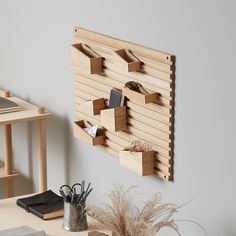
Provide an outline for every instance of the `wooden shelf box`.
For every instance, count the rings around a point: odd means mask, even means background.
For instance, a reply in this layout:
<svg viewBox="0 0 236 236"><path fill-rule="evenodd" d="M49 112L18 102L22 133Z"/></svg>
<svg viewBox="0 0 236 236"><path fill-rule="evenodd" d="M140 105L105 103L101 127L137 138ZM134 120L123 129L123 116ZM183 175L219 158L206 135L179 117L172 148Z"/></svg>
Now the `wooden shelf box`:
<svg viewBox="0 0 236 236"><path fill-rule="evenodd" d="M125 151L121 151L119 154L119 156L120 164L125 167L131 171L136 173L139 175L143 176L150 175L154 173L154 151L142 152L135 152Z"/></svg>
<svg viewBox="0 0 236 236"><path fill-rule="evenodd" d="M117 65L123 69L128 72L139 71L141 70L141 61L128 50L124 49L122 49L114 51L115 60L117 60L113 63L117 63Z"/></svg>
<svg viewBox="0 0 236 236"><path fill-rule="evenodd" d="M139 103L144 104L155 102L157 102L159 94L156 92L151 92L151 90L149 94L143 94L135 91L128 88L122 88L122 92L124 96L126 96L129 100L134 101Z"/></svg>
<svg viewBox="0 0 236 236"><path fill-rule="evenodd" d="M83 120L78 120L80 121L75 121L74 124L73 128L74 132L74 137L75 137L90 144L94 146L95 145L100 145L104 143L104 130L100 128L98 128L97 132L97 136L95 138L91 136L86 132L85 132L84 128L86 128L90 127L87 122Z"/></svg>
<svg viewBox="0 0 236 236"><path fill-rule="evenodd" d="M127 126L127 121L126 106L121 106L123 107L118 107L109 109L101 110L101 125L107 129L109 130L109 129L116 132L119 131L126 130Z"/></svg>
<svg viewBox="0 0 236 236"><path fill-rule="evenodd" d="M102 72L103 70L103 58L98 54L90 48L85 44L84 44L78 43L80 44L72 44L71 50L72 60L72 65L74 65L78 67L78 69L82 70L90 74L97 74Z"/></svg>
<svg viewBox="0 0 236 236"><path fill-rule="evenodd" d="M93 116L95 115L99 115L101 110L104 110L106 107L105 99L103 98L99 98L101 99L89 100L82 103L81 104L81 109L88 114Z"/></svg>

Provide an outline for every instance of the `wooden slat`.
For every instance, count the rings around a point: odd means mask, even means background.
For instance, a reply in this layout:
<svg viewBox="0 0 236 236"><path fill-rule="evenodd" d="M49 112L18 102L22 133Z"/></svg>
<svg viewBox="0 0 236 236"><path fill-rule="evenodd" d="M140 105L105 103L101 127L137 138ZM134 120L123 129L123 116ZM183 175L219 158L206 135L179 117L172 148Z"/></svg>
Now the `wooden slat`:
<svg viewBox="0 0 236 236"><path fill-rule="evenodd" d="M121 135L122 137L117 136L117 134L115 133L109 132L111 131L106 131L105 134L106 138L111 141L117 144L122 146L123 148L129 146L132 141L130 140L137 140L137 137L136 137L132 135L128 134L128 136L122 135ZM158 162L165 166L170 167L170 160L158 154L156 154L155 157ZM77 113L77 119L83 119L91 121L94 124L99 124L99 121L81 113ZM117 157L118 155L118 150L117 152ZM107 143L106 144L107 146Z"/></svg>
<svg viewBox="0 0 236 236"><path fill-rule="evenodd" d="M157 87L155 84L160 84L159 82L151 84L149 82L147 77L146 79L141 76L135 78L132 76L120 74L121 73L117 72L108 69L104 69L104 77L109 78L111 78L113 83L121 81L121 83L119 87L124 87L125 83L129 81L135 81L140 83L146 88L152 91L158 92L160 94L159 99L157 102L159 104L163 106L164 107L170 107L172 98L172 96L171 98L172 92L168 89L163 88L160 86ZM134 72L132 73L136 73L138 72ZM105 81L103 82L108 82L106 81Z"/></svg>
<svg viewBox="0 0 236 236"><path fill-rule="evenodd" d="M145 116L145 114L140 114L132 110L128 109L128 115L134 119L132 120L136 120L145 124L149 125L151 127L156 128L168 134L171 134L171 131L169 130L169 126L162 123L160 123L160 122L150 118L150 117Z"/></svg>
<svg viewBox="0 0 236 236"><path fill-rule="evenodd" d="M95 81L99 81L99 83L106 84L111 87L124 87L125 83L129 81L136 81L141 83L144 87L148 89L159 93L160 97L158 103L165 107L169 107L171 102L172 96L171 88L167 89L161 87L159 82L157 81L158 82L152 84L148 83L150 81L149 77L143 77L143 75L139 75L138 77L134 78L133 76L129 75L125 75L115 71L113 71L109 69L104 68L104 73L101 75L97 74L89 75L85 75L85 71L81 70L80 70L75 66L74 65L73 69L76 75L86 77L94 80ZM133 72L131 73L135 73L137 72Z"/></svg>
<svg viewBox="0 0 236 236"><path fill-rule="evenodd" d="M138 104L133 103L129 101L127 103L128 108L131 108L129 109L135 111L138 113L145 114L149 117L159 121L162 123L169 125L170 123L170 117L168 117L165 115L158 112L155 112L152 108L152 110ZM96 88L96 85L90 86L87 85L77 81L75 87L77 91L83 90L82 91L92 95L92 94L96 94L98 98L104 98L108 99L109 93L110 92L105 92L99 89L102 87Z"/></svg>
<svg viewBox="0 0 236 236"><path fill-rule="evenodd" d="M88 85L93 85L93 87L95 87L108 94L106 95L108 96L112 87L115 87L122 88L122 86L115 86L117 85L116 81L114 81L110 79L104 79L104 77L101 79L100 77L92 78L94 79L85 76L83 75L78 75L80 74L76 75L76 82L86 84L84 85L90 84ZM158 112L164 115L170 116L170 107L166 105L167 106L163 106L161 103L164 101L160 101L160 103L149 103L144 105L147 107L147 108ZM131 103L135 103L139 105L140 104L135 101L130 101Z"/></svg>
<svg viewBox="0 0 236 236"><path fill-rule="evenodd" d="M145 124L135 120L131 117L128 117L127 120L128 124L129 122L130 127L133 127L140 130L144 132L147 132L155 137L162 139L165 141L170 142L170 135L167 133L160 130L155 127L151 127ZM86 109L83 105L78 105L76 109L79 112L83 112L81 113L86 114L87 110Z"/></svg>
<svg viewBox="0 0 236 236"><path fill-rule="evenodd" d="M110 71L109 70L108 74L104 74L104 76L99 75L95 75L95 74L91 76L89 75L85 76L81 70L80 73L75 73L76 75L76 80L80 80L79 78L82 76L86 78L88 78L92 80L108 86L111 88L113 87L122 88L126 82L130 81L130 79L124 76L120 76L120 74L114 73ZM166 98L161 95L158 98L157 104L161 105L162 109L170 108L171 106L172 101L171 101L167 98ZM147 89L154 90L154 86L146 85L148 86L145 86ZM156 92L161 93L163 94L163 90L160 89L156 89ZM112 80L111 78L110 80L108 76L112 76ZM123 81L123 83L121 82L119 81ZM106 69L105 71L107 72ZM142 84L144 84L143 82Z"/></svg>
<svg viewBox="0 0 236 236"><path fill-rule="evenodd" d="M166 158L161 156L162 155L155 154L155 157L156 161L160 162L161 163L166 166L171 167L172 163L172 160Z"/></svg>
<svg viewBox="0 0 236 236"><path fill-rule="evenodd" d="M158 154L159 154L169 159L170 151L163 148L155 142L158 142L158 139L150 135L143 133L145 137L145 139L143 138L141 139L148 140L148 142L150 142L154 149L158 147ZM127 133L127 132L120 131L118 132L113 133L114 134L123 138L127 140L131 143L131 142L136 140L140 137L134 134ZM98 116L94 117L90 117L90 116L77 111L76 115L78 116L76 117L83 117L83 119L88 119L86 120L92 121L93 124L96 124L101 125ZM133 129L137 133L141 132L140 131ZM112 131L108 131L112 133Z"/></svg>
<svg viewBox="0 0 236 236"><path fill-rule="evenodd" d="M132 44L126 41L118 39L88 30L80 27L76 27L75 29L76 31L76 35L79 35L80 38L88 39L93 41L96 42L101 43L105 45L116 47L118 49L123 48L127 48L135 52L139 52L142 55L148 58L154 58L159 61L162 61L168 64L172 64L172 62L174 58L171 54L163 52L146 47L142 46L132 43Z"/></svg>
<svg viewBox="0 0 236 236"><path fill-rule="evenodd" d="M144 131L142 131L129 125L128 127L128 131L134 135L134 136L138 137L142 136L144 140L148 140L149 142L154 143L154 144L164 150L162 151L165 152L168 156L170 149L171 151L170 146L167 141L165 141L150 134L151 133L147 133ZM79 107L75 110L79 113L81 113L86 114L84 113L83 112L82 107ZM100 125L101 125L100 121L101 120L97 119L97 123Z"/></svg>
<svg viewBox="0 0 236 236"><path fill-rule="evenodd" d="M76 110L78 113L82 113L86 115L84 111L83 113L83 107L80 107L79 102L76 109ZM99 122L100 125L100 121L99 118L100 120L99 116L93 117L92 117L88 115L88 117L89 117L94 120ZM81 98L80 97L80 102L83 101L85 101ZM127 137L128 140L130 140L130 137ZM77 96L76 101L79 99ZM153 141L152 137L151 140L148 141ZM117 134L119 133L119 135L121 135L118 131ZM170 153L166 154L169 155L169 154ZM125 138L124 136L123 138ZM154 142L153 144L155 144Z"/></svg>
<svg viewBox="0 0 236 236"><path fill-rule="evenodd" d="M155 170L156 175L160 178L166 181L170 181L171 179L171 177L162 172L158 170Z"/></svg>
<svg viewBox="0 0 236 236"><path fill-rule="evenodd" d="M167 73L172 74L174 73L174 69L173 65L168 64L155 60L153 60L141 55L138 52L137 56L141 61L145 61L145 64L147 68L153 68L157 70L162 71ZM87 43L89 43L89 45L93 50L97 52L102 56L108 60L112 61L111 56L112 58L112 51L116 49L113 47L107 46L105 49L102 44L97 43L97 42L95 43L91 40L86 39L85 41L83 38L77 37L78 42Z"/></svg>
<svg viewBox="0 0 236 236"><path fill-rule="evenodd" d="M138 129L142 131L147 132L150 134L151 134L155 137L157 137L163 139L165 141L170 142L170 135L167 133L160 130L156 128L152 127L149 126L144 123L142 123L130 117L128 117L127 121L130 126Z"/></svg>
<svg viewBox="0 0 236 236"><path fill-rule="evenodd" d="M160 169L158 170L162 170L162 172L169 176L170 176L170 167L168 167L159 162L155 162L155 168Z"/></svg>
<svg viewBox="0 0 236 236"><path fill-rule="evenodd" d="M142 65L142 69L141 72L149 76L151 76L157 79L162 79L160 80L171 82L172 78L173 80L173 75L172 71L165 71L158 69L154 67L149 67L145 65ZM113 64L112 68L118 68L115 66L117 66L114 60L113 50L117 50L114 48L110 52L99 49L96 47L92 46L92 44L89 44L90 48L97 52L100 55L105 58L105 63L111 63ZM79 43L85 43L85 42L82 38L81 40L80 38ZM158 64L157 62L156 64ZM164 64L163 62L162 64ZM168 66L170 66L169 64ZM106 64L105 65L106 67Z"/></svg>
<svg viewBox="0 0 236 236"><path fill-rule="evenodd" d="M144 73L136 72L131 73L127 72L120 71L116 69L116 65L113 63L106 61L104 61L104 65L105 67L108 71L105 70L105 73L111 72L122 75L128 78L130 79L128 80L136 80L140 82L142 82L143 86L154 86L151 88L154 89L158 89L154 87L155 86L162 89L167 91L171 91L171 82L169 81L164 81L158 78L155 78L155 79L151 76Z"/></svg>
<svg viewBox="0 0 236 236"><path fill-rule="evenodd" d="M169 126L160 122L149 117L145 116L145 114L140 114L132 110L128 109L127 112L127 113L132 119L136 121L141 122L161 131L168 134L171 134L171 131L169 130ZM86 100L97 99L97 97L93 95L90 95L82 91L79 91L79 96L76 96L76 103L79 105ZM164 136L166 135L164 134L163 134Z"/></svg>

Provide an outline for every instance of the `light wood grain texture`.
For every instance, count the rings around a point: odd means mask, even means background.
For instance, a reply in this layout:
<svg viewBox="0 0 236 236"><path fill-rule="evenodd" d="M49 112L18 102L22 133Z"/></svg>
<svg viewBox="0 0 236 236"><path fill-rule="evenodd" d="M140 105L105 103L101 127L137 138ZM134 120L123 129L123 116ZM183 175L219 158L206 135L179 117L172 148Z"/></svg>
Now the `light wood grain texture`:
<svg viewBox="0 0 236 236"><path fill-rule="evenodd" d="M8 98L11 96L11 92L9 91L3 91L2 94L3 97Z"/></svg>
<svg viewBox="0 0 236 236"><path fill-rule="evenodd" d="M117 132L117 131L126 130L127 126L127 122L126 107L124 106L120 107L114 108L109 109L101 110L101 125L105 127L106 129L111 130Z"/></svg>
<svg viewBox="0 0 236 236"><path fill-rule="evenodd" d="M5 164L5 168L4 166L5 174L0 176L0 180L7 180L7 191L6 196L8 197L13 195L13 177L19 175L13 171L12 141L11 126L16 123L20 122L24 122L37 121L38 123L38 134L39 138L38 143L38 153L39 151L38 158L39 186L39 190L43 191L47 190L47 176L46 153L46 136L45 123L45 119L53 115L47 111L44 107L36 106L17 97L11 96L8 99L16 103L20 106L20 111L0 114L0 125L4 125L4 136ZM4 90L0 90L0 94L1 96L5 94Z"/></svg>
<svg viewBox="0 0 236 236"><path fill-rule="evenodd" d="M131 51L124 49L118 49L120 50L115 50L114 53L115 59L114 63L118 68L121 67L121 70L124 70L128 72L140 71L141 69L141 62L137 57L133 55Z"/></svg>
<svg viewBox="0 0 236 236"><path fill-rule="evenodd" d="M173 56L170 54L142 46L119 39L119 40L113 37L97 33L90 30L84 29L80 27L76 27L76 35L77 35L85 39L89 39L94 41L95 42L99 42L103 44L104 45L112 46L118 48L118 49L127 48L135 52L140 52L138 53L147 56L145 57L151 58L155 58L159 60L167 63L172 64Z"/></svg>
<svg viewBox="0 0 236 236"><path fill-rule="evenodd" d="M13 173L13 167L12 150L12 132L11 125L9 124L4 126L4 148L5 166L5 174L8 175L12 175ZM14 188L14 183L12 178L8 179L7 180L6 197L11 197L13 196Z"/></svg>
<svg viewBox="0 0 236 236"><path fill-rule="evenodd" d="M109 142L106 142L106 146L109 146L118 156L119 151L123 150L125 146L126 147L129 146L131 142L138 139L138 137L137 137L132 134L125 132L120 131L118 132L113 132L110 130L106 130L105 132L105 136L106 140L109 140ZM161 164L163 165L158 165L159 169L165 172L166 171L166 167L170 168L172 163L170 159L168 159L168 155L164 153L165 156L162 156L163 152L164 151L160 151L160 148L153 144L150 145L154 149L158 149L161 153L162 154L155 153L155 160ZM77 118L80 119L85 119L92 120L94 124L100 124L100 122L98 118L90 117L87 115L81 113L77 114ZM115 143L115 145L111 145L111 143Z"/></svg>
<svg viewBox="0 0 236 236"><path fill-rule="evenodd" d="M150 69L150 71L154 69L160 71L162 71L168 73L172 75L174 73L175 69L173 64L171 63L173 62L162 62L157 59L158 58L152 59L153 58L148 58L142 55L137 51L135 53L137 56L142 62L143 63L142 67L148 74ZM106 61L112 61L112 51L115 50L115 47L106 45L106 49L102 44L98 42L94 42L93 40L88 39L88 38L84 40L83 38L78 35L76 35L76 38L81 42L85 43L85 42L89 43L90 47L95 51L99 53L102 57L106 58ZM143 62L144 60L145 62L145 63Z"/></svg>
<svg viewBox="0 0 236 236"><path fill-rule="evenodd" d="M159 142L159 139L147 133L143 132L144 136L141 139L145 140L145 137L147 141L152 145L155 150L158 149L158 154L161 155L166 158L168 159L172 158L170 156L170 151L162 148L163 147L158 146ZM138 135L137 137L134 133L124 132L123 131L115 132L111 130L107 130L106 132L113 132L118 136L128 141L129 142L131 142L140 138ZM81 119L85 119L90 120L95 124L101 124L99 117L92 117L88 115L83 113L81 109L80 112L78 112L76 113L77 117L84 117ZM140 132L138 129L136 130L139 132ZM135 130L137 129L132 129ZM130 127L129 128L130 130Z"/></svg>
<svg viewBox="0 0 236 236"><path fill-rule="evenodd" d="M8 99L16 103L20 106L20 111L8 113L1 114L0 117L0 125L12 124L20 122L27 122L37 120L43 118L47 118L51 116L52 114L48 112L41 114L38 111L38 107L23 100L17 97L11 97Z"/></svg>
<svg viewBox="0 0 236 236"><path fill-rule="evenodd" d="M27 196L19 196L14 198L10 198L2 200L0 200L0 229L3 230L20 226L27 225L36 230L41 231L43 230L49 236L88 236L88 232L95 229L91 229L90 223L91 219L89 217L88 220L88 230L81 232L70 232L63 230L62 226L63 224L63 217L52 219L45 221L39 218L28 212L16 205L16 201L19 197L20 198L28 197L30 195L25 195ZM100 231L103 232L110 236L112 235L110 231L102 230Z"/></svg>
<svg viewBox="0 0 236 236"><path fill-rule="evenodd" d="M45 107L41 106L42 107L38 107L38 113L41 114L45 114L46 110Z"/></svg>
<svg viewBox="0 0 236 236"><path fill-rule="evenodd" d="M133 101L138 103L145 104L155 102L157 102L158 98L158 93L154 92L149 92L149 94L143 94L132 90L127 88L122 88L123 95L127 97L130 101Z"/></svg>
<svg viewBox="0 0 236 236"><path fill-rule="evenodd" d="M135 152L125 151L121 151L120 153L119 151L119 156L120 164L130 170L142 176L150 175L154 173L154 153L153 151L145 152Z"/></svg>
<svg viewBox="0 0 236 236"><path fill-rule="evenodd" d="M173 125L174 119L173 115L174 107L175 69L175 57L171 54L148 48L84 29L77 27L75 29L75 44L84 44L104 58L103 63L103 72L99 74L90 74L86 70L75 65L73 68L75 72L75 95L76 106L75 110L77 119L85 119L95 124L106 126L104 144L97 147L103 149L115 156L133 141L138 139L147 140L151 145L155 152L154 157L154 173L163 180L173 180ZM104 98L106 101L106 107L109 102L110 91L113 86L122 89L127 81L134 81L142 84L145 89L150 92L148 96L124 89L122 93L128 97L126 113L126 120L127 124L126 128L119 131L114 129L115 124L110 117L114 116L114 112L110 112L106 109L101 111L101 113L95 116L83 107L84 101ZM129 63L136 62L136 67L129 68ZM106 117L104 122L104 113L108 112Z"/></svg>
<svg viewBox="0 0 236 236"><path fill-rule="evenodd" d="M73 44L71 48L72 62L72 64L78 66L80 70L81 69L82 69L91 74L100 73L102 72L102 64L103 60L102 57L95 52L85 44Z"/></svg>
<svg viewBox="0 0 236 236"><path fill-rule="evenodd" d="M42 192L46 191L47 189L47 167L46 148L46 130L45 121L44 119L40 119L39 121L38 119L38 135L39 139L38 144L39 153L38 156L38 164L39 182L39 191Z"/></svg>
<svg viewBox="0 0 236 236"><path fill-rule="evenodd" d="M105 99L103 98L99 98L101 99L97 99L85 101L81 103L81 109L83 109L87 113L91 115L99 115L101 110L105 109L106 107Z"/></svg>
<svg viewBox="0 0 236 236"><path fill-rule="evenodd" d="M85 79L89 79L93 81L98 82L101 84L106 85L109 87L115 87L122 88L126 82L131 81L129 80L135 81L140 83L146 88L150 90L155 91L159 93L159 95L158 99L156 103L160 105L164 108L170 108L171 104L170 96L170 92L154 85L148 83L148 79L145 75L145 78L133 79L135 78L128 76L130 77L117 73L117 72L104 69L104 71L103 75L99 74L89 75L83 72L82 70L80 71L76 70L75 75L79 77L76 81L81 82L87 80ZM167 95L163 97L163 93ZM134 72L130 74L134 74L136 72Z"/></svg>

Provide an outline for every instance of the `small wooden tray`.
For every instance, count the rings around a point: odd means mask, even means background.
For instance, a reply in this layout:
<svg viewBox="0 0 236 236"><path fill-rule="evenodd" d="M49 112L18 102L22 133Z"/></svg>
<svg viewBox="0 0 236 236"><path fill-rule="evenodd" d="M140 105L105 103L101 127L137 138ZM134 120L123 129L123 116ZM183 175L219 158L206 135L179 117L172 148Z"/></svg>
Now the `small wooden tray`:
<svg viewBox="0 0 236 236"><path fill-rule="evenodd" d="M127 121L126 106L120 106L122 107L118 107L109 109L101 110L101 125L105 127L105 128L109 130L110 129L116 132L118 131L125 130L126 130L127 125Z"/></svg>
<svg viewBox="0 0 236 236"><path fill-rule="evenodd" d="M105 109L106 108L105 99L103 98L99 98L101 99L90 100L86 101L82 103L81 102L81 107L83 110L84 111L90 115L99 115L101 110Z"/></svg>
<svg viewBox="0 0 236 236"><path fill-rule="evenodd" d="M114 51L115 60L117 61L117 65L128 72L139 71L141 70L141 61L128 50L124 49L122 49Z"/></svg>
<svg viewBox="0 0 236 236"><path fill-rule="evenodd" d="M98 128L97 132L97 136L94 138L88 134L88 133L84 131L84 128L90 127L90 125L88 125L87 121L81 120L77 121L75 121L74 124L73 128L74 132L74 137L75 137L90 144L94 146L95 145L100 145L104 143L104 130L100 128Z"/></svg>
<svg viewBox="0 0 236 236"><path fill-rule="evenodd" d="M127 88L122 88L122 92L124 96L125 96L130 100L132 100L142 104L145 104L153 102L157 102L159 94L156 92L151 92L148 94L143 94Z"/></svg>
<svg viewBox="0 0 236 236"><path fill-rule="evenodd" d="M120 164L133 172L134 172L142 176L150 175L154 173L154 151L142 152L135 152L125 151L121 151L119 154L119 156Z"/></svg>
<svg viewBox="0 0 236 236"><path fill-rule="evenodd" d="M97 74L102 72L103 70L103 59L100 55L95 52L85 44L84 44L78 43L80 44L72 44L71 50L72 60L72 65L78 66L77 67L81 70L83 70L90 74Z"/></svg>

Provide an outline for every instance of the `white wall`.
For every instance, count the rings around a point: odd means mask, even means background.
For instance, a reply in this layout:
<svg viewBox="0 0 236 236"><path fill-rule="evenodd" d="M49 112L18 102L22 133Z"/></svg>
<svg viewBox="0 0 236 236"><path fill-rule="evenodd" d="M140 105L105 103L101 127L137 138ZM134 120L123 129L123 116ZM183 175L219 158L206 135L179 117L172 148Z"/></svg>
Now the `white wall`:
<svg viewBox="0 0 236 236"><path fill-rule="evenodd" d="M44 104L55 116L48 122L47 131L48 155L48 174L49 188L57 191L60 185L66 182L71 183L85 179L92 182L95 189L90 201L99 203L110 189L113 178L124 186L139 185L136 192L145 193L163 192L163 200L181 204L193 198L192 202L179 210L176 219L192 219L201 223L208 231L211 236L236 236L235 202L236 194L234 181L236 177L235 166L236 162L234 149L236 129L235 100L235 78L236 32L235 28L236 16L235 11L236 5L234 0L208 1L201 0L191 1L183 0L177 1L139 0L61 1L0 0L0 87L10 90L17 95L39 104ZM171 183L162 182L155 177L139 177L120 167L117 158L96 150L72 137L72 124L74 117L73 74L70 65L69 45L73 42L73 27L78 25L99 32L172 53L176 56L176 88L175 143L175 181ZM14 126L14 145L15 167L23 176L16 181L16 195L37 190L37 148L35 140L37 134L35 124L19 124ZM179 223L183 235L200 236L202 232L191 223ZM163 230L159 236L176 235L171 230ZM143 201L148 195L143 194L136 196ZM0 145L2 151L2 141Z"/></svg>

